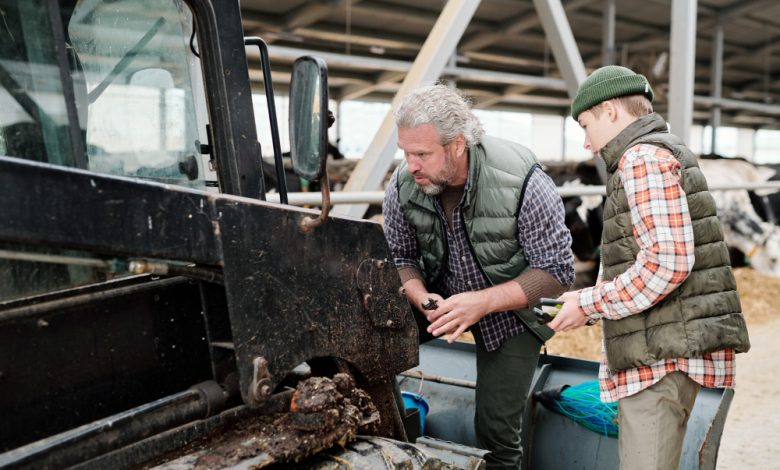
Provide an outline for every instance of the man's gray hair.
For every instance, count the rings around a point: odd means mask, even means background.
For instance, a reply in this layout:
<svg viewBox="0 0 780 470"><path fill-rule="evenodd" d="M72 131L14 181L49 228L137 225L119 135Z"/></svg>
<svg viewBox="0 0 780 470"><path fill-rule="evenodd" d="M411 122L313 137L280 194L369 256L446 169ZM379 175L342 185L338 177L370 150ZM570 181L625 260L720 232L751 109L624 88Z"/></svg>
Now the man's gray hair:
<svg viewBox="0 0 780 470"><path fill-rule="evenodd" d="M395 124L399 128L413 128L430 123L438 130L442 145L447 144L461 134L465 136L467 147L479 143L484 134L484 130L481 123L471 110L470 104L460 91L443 84L437 84L419 87L407 95L394 113Z"/></svg>

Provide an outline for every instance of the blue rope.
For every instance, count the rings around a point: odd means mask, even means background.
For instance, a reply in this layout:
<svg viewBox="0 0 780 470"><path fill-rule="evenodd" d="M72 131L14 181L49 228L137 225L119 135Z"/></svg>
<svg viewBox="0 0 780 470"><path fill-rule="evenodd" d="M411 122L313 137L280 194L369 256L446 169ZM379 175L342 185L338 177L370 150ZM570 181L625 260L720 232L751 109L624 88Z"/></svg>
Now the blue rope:
<svg viewBox="0 0 780 470"><path fill-rule="evenodd" d="M618 428L617 417L618 413L617 402L605 403L600 400L598 382L593 380L565 388L554 402L557 411L589 429L601 434L614 437L618 435Z"/></svg>

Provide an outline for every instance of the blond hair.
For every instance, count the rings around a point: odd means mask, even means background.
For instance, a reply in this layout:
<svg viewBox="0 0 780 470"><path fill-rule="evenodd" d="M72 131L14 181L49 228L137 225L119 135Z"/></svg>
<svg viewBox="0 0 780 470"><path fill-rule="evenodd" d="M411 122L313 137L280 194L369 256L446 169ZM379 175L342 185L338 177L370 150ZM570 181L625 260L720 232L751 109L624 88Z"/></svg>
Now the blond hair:
<svg viewBox="0 0 780 470"><path fill-rule="evenodd" d="M612 101L616 102L632 116L635 117L639 117L650 114L653 112L652 102L643 94L633 94L619 97L604 101L594 106L589 109L597 118L601 115L603 102Z"/></svg>

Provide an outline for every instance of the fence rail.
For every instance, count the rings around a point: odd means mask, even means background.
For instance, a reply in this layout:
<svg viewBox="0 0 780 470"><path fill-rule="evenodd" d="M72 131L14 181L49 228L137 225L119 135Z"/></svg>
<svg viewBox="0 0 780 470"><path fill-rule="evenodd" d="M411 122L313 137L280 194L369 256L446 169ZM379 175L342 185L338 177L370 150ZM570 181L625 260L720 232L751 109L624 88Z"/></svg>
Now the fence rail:
<svg viewBox="0 0 780 470"><path fill-rule="evenodd" d="M358 204L362 203L373 204L381 204L385 193L381 191L350 192L332 191L330 195L331 204ZM713 185L709 187L711 191L723 191L744 190L755 191L764 190L768 193L780 191L780 181L770 181L759 183L742 183ZM606 192L605 186L601 185L571 185L557 187L558 192L562 197L583 196L603 196ZM288 204L298 206L321 204L321 194L317 192L294 192L288 194ZM271 193L266 196L269 202L279 203L279 194Z"/></svg>

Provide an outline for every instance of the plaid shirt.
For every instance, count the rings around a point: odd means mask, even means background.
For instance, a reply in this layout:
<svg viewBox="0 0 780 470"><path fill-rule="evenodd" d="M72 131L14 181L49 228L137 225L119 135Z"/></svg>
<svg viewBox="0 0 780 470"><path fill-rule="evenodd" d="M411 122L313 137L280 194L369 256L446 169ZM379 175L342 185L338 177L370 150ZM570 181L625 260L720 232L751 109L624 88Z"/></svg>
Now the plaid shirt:
<svg viewBox="0 0 780 470"><path fill-rule="evenodd" d="M517 239L531 267L545 270L564 286L572 285L574 278L571 249L571 236L564 223L564 212L562 202L550 177L537 167L529 175L517 224ZM435 207L446 231L448 254L446 270L440 284L433 287L445 297L464 292L480 290L492 286L481 269L470 247L461 211L463 198L453 212L453 231L449 226L439 200L435 197ZM406 219L401 208L397 188L398 169L393 175L386 191L383 207L385 233L396 267L410 266L419 269L420 256L415 235L416 229ZM524 331L523 326L514 313L506 311L486 315L478 323L487 351L495 351L507 339Z"/></svg>
<svg viewBox="0 0 780 470"><path fill-rule="evenodd" d="M644 311L658 302L680 285L687 278L694 264L694 248L693 229L689 214L686 196L680 185L680 164L668 149L646 144L634 146L624 154L618 168L630 209L634 235L639 247L636 262L623 273L610 282L601 282L601 274L597 286L581 290L579 294L580 307L589 318L596 319L604 318L616 320ZM603 351L599 375L602 401L614 401L634 394L658 382L670 372L681 371L704 387L733 387L735 369L734 350L727 349L698 357L665 359L648 366L612 372L609 368Z"/></svg>

